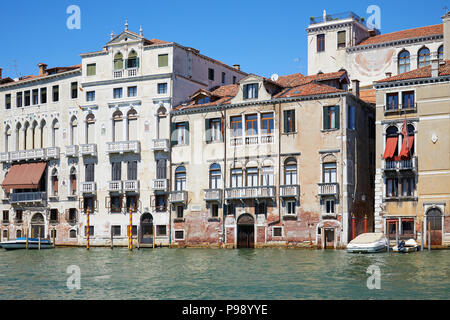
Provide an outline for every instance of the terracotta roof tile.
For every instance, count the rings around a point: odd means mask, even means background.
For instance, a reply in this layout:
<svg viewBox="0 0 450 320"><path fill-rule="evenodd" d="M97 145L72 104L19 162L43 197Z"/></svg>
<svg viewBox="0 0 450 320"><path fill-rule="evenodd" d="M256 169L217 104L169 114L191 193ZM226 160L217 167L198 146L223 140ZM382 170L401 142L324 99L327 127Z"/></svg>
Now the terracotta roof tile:
<svg viewBox="0 0 450 320"><path fill-rule="evenodd" d="M436 35L443 34L443 24L436 25L428 26L393 32L393 33L384 34L371 37L358 44L359 46L382 43L394 41L398 40L415 38L425 36Z"/></svg>
<svg viewBox="0 0 450 320"><path fill-rule="evenodd" d="M369 89L367 90L361 90L360 93L360 99L370 104L375 104L376 102L376 90L374 89Z"/></svg>
<svg viewBox="0 0 450 320"><path fill-rule="evenodd" d="M305 84L314 81L323 81L335 79L339 79L345 75L346 75L346 71L337 71L339 72L327 73L317 74L315 75L305 76L299 73L285 76L280 76L276 82L284 87L293 87Z"/></svg>
<svg viewBox="0 0 450 320"><path fill-rule="evenodd" d="M304 85L296 86L297 87L288 88L284 90L280 93L274 96L274 98L283 98L296 97L313 95L324 94L344 92L346 91L338 89L327 85L311 82Z"/></svg>
<svg viewBox="0 0 450 320"><path fill-rule="evenodd" d="M387 78L377 81L377 83L385 82L389 82L405 80L414 79L426 78L431 77L431 65L424 67L407 72L391 77ZM439 64L439 76L450 75L450 60L446 60L444 64Z"/></svg>

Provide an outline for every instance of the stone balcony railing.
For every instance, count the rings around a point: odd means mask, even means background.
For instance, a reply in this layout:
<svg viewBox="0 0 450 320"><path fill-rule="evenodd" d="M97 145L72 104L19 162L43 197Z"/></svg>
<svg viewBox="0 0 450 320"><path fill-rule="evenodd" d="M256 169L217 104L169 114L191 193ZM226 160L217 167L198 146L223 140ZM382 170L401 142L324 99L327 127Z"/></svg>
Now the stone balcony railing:
<svg viewBox="0 0 450 320"><path fill-rule="evenodd" d="M77 145L69 145L71 146L66 146L66 156L69 157L77 157L79 152L79 146Z"/></svg>
<svg viewBox="0 0 450 320"><path fill-rule="evenodd" d="M28 192L24 193L14 193L10 194L10 203L41 203L45 201L47 197L45 192Z"/></svg>
<svg viewBox="0 0 450 320"><path fill-rule="evenodd" d="M293 198L298 199L300 194L300 186L298 185L283 185L285 186L280 186L280 196L283 198Z"/></svg>
<svg viewBox="0 0 450 320"><path fill-rule="evenodd" d="M276 192L275 187L269 186L264 186L260 187L245 187L229 188L225 190L225 197L227 200L240 199L248 199L269 198L273 198L276 196Z"/></svg>
<svg viewBox="0 0 450 320"><path fill-rule="evenodd" d="M206 189L208 190L204 190L205 194L204 199L206 201L221 201L222 199L222 189Z"/></svg>
<svg viewBox="0 0 450 320"><path fill-rule="evenodd" d="M136 154L140 153L140 142L138 141L125 141L121 142L113 142L107 143L107 153L109 154L113 154L120 153L118 154L129 153L136 153Z"/></svg>
<svg viewBox="0 0 450 320"><path fill-rule="evenodd" d="M121 193L123 189L122 188L122 181L109 181L108 184L108 191L111 192L116 192Z"/></svg>
<svg viewBox="0 0 450 320"><path fill-rule="evenodd" d="M245 141L245 145L251 145L266 144L270 144L274 142L274 135L270 134L269 135L253 136L249 136L245 137L245 139L242 137L231 137L230 142L231 146L238 146L243 145L243 141Z"/></svg>
<svg viewBox="0 0 450 320"><path fill-rule="evenodd" d="M84 157L87 156L96 157L97 155L97 145L95 144L82 144L84 145L80 145L80 156Z"/></svg>
<svg viewBox="0 0 450 320"><path fill-rule="evenodd" d="M155 151L161 151L168 152L169 148L169 140L167 139L154 139L152 143L152 150Z"/></svg>
<svg viewBox="0 0 450 320"><path fill-rule="evenodd" d="M169 202L172 203L187 203L188 194L187 191L173 191L175 192L171 192L169 196Z"/></svg>
<svg viewBox="0 0 450 320"><path fill-rule="evenodd" d="M46 155L47 159L59 159L60 157L60 148L58 147L51 147L46 149Z"/></svg>
<svg viewBox="0 0 450 320"><path fill-rule="evenodd" d="M123 182L123 191L126 192L133 192L137 193L139 192L140 182L137 180L128 180Z"/></svg>
<svg viewBox="0 0 450 320"><path fill-rule="evenodd" d="M96 182L83 182L81 185L81 192L86 194L87 193L96 193L97 189L97 185Z"/></svg>
<svg viewBox="0 0 450 320"><path fill-rule="evenodd" d="M158 191L162 191L167 192L168 188L168 179L154 179L153 182L152 187L153 185L153 190Z"/></svg>
<svg viewBox="0 0 450 320"><path fill-rule="evenodd" d="M338 196L339 194L339 184L337 183L319 183L318 186L318 194L321 196Z"/></svg>
<svg viewBox="0 0 450 320"><path fill-rule="evenodd" d="M136 77L138 74L138 68L133 68L125 70L127 71L127 76L130 77Z"/></svg>
<svg viewBox="0 0 450 320"><path fill-rule="evenodd" d="M3 152L1 153L0 154L0 163L6 163L10 162L10 153L8 152Z"/></svg>
<svg viewBox="0 0 450 320"><path fill-rule="evenodd" d="M383 167L384 171L391 171L410 170L417 171L417 157L413 157L409 159L391 161L387 160L383 160Z"/></svg>

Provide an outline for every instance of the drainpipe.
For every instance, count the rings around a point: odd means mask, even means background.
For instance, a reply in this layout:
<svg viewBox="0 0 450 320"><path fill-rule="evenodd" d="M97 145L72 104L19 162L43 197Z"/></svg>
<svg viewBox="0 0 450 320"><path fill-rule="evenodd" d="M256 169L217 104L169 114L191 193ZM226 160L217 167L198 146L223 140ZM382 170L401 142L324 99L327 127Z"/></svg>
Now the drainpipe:
<svg viewBox="0 0 450 320"><path fill-rule="evenodd" d="M344 135L344 129L343 120L344 112L343 112L346 105L346 97L345 95L341 101L340 115L341 141L341 147L340 145L341 153L341 184L342 184L339 191L341 216L343 219L343 207L344 203L343 198L344 176L343 172L344 166L343 160L344 162L344 145L343 141ZM347 233L347 243L348 241L348 231ZM348 224L348 215L347 217L347 226ZM341 234L341 243L342 241L342 232Z"/></svg>
<svg viewBox="0 0 450 320"><path fill-rule="evenodd" d="M223 115L224 119L223 124L223 129L224 151L224 175L222 190L223 188L222 199L222 245L224 248L225 244L225 220L226 216L225 207L226 209L225 200L226 197L225 192L227 180L227 127L227 121L226 110L224 107L224 111Z"/></svg>

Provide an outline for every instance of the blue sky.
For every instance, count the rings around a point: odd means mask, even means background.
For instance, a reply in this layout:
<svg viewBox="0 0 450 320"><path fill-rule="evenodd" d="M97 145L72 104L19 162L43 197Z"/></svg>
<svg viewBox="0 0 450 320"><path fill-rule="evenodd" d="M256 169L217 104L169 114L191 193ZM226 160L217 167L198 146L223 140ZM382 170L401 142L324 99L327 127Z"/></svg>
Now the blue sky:
<svg viewBox="0 0 450 320"><path fill-rule="evenodd" d="M307 50L306 29L310 16L321 16L324 9L330 14L351 11L366 19L369 15L366 11L369 5L378 5L381 10L381 32L386 33L411 28L441 23L445 5L450 8L449 0L406 1L381 0L361 1L259 1L211 0L207 1L151 0L117 1L95 0L49 0L29 1L21 0L9 1L1 0L0 5L0 33L2 44L0 52L0 67L4 69L3 76L13 77L37 73L37 63L46 62L50 67L80 64L80 53L101 50L109 38L111 31L118 33L124 29L125 18L129 20L129 29L137 33L141 24L145 37L177 42L182 45L199 49L201 53L231 65L240 64L243 71L269 77L275 73L282 75L299 72L307 74ZM69 15L65 12L69 5L78 5L81 10L81 30L70 30L65 26Z"/></svg>

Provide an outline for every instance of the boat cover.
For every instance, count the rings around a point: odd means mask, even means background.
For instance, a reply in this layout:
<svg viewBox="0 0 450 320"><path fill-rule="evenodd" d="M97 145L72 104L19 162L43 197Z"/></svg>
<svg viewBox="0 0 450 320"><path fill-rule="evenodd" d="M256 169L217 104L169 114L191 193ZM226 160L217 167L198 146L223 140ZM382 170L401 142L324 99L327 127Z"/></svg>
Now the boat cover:
<svg viewBox="0 0 450 320"><path fill-rule="evenodd" d="M352 244L367 244L377 242L383 239L384 238L384 234L382 233L365 233L358 236L349 243Z"/></svg>

